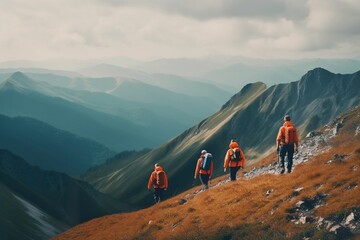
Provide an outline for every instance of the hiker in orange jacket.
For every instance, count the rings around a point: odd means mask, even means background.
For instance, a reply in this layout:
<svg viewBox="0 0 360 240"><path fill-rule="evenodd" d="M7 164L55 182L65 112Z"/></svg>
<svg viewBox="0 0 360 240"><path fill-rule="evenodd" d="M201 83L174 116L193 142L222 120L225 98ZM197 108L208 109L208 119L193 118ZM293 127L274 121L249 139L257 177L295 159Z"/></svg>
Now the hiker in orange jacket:
<svg viewBox="0 0 360 240"><path fill-rule="evenodd" d="M154 190L154 199L155 203L159 203L162 199L163 201L164 191L166 191L168 187L168 179L166 174L162 167L157 163L156 163L154 167L155 168L153 172L151 174L148 183L148 190L150 191L153 186Z"/></svg>
<svg viewBox="0 0 360 240"><path fill-rule="evenodd" d="M207 151L206 150L202 150L201 153L200 158L198 159L195 171L194 178L195 180L200 174L200 182L201 182L203 186L202 190L206 190L209 188L208 185L209 179L211 179L213 171L214 166L211 153L207 153Z"/></svg>
<svg viewBox="0 0 360 240"><path fill-rule="evenodd" d="M284 124L280 127L276 140L276 148L277 152L280 156L281 164L281 173L282 175L285 171L285 157L287 153L287 167L288 173L291 173L292 169L293 162L293 158L294 150L297 154L298 150L298 141L299 143L298 135L296 129L294 125L290 120L290 116L289 115L285 115L284 120Z"/></svg>
<svg viewBox="0 0 360 240"><path fill-rule="evenodd" d="M230 177L231 181L235 181L237 172L240 168L244 168L246 160L245 156L242 150L239 146L236 140L231 140L229 146L229 148L225 156L224 161L224 172L226 172L227 168L230 167Z"/></svg>

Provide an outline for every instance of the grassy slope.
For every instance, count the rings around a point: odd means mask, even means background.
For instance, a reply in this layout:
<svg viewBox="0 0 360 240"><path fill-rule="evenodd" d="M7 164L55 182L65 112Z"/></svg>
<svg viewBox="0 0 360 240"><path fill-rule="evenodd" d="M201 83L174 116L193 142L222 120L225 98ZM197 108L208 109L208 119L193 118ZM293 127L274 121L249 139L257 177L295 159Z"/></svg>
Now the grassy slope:
<svg viewBox="0 0 360 240"><path fill-rule="evenodd" d="M214 187L207 191L196 195L192 194L200 187L190 190L152 207L132 213L110 215L102 218L92 220L76 227L56 237L55 240L69 239L213 239L301 239L305 236L311 236L315 239L336 239L335 236L323 230L316 230L316 225L311 223L297 225L287 219L291 216L290 210L294 208L297 202L324 193L328 194L323 205L314 209L314 216L327 218L338 214L347 216L353 208L360 208L360 191L359 187L360 181L359 169L360 149L360 134L354 135L356 128L359 124L360 108L345 115L344 127L340 129L340 134L331 141L331 149L312 158L307 162L297 166L292 174L280 175L274 175L268 174L250 179L241 178L237 181ZM350 155L343 161L335 161L331 164L327 164L329 160L334 159L335 154ZM276 160L276 155L272 155L257 163L258 166L267 164ZM221 177L212 181L212 186L225 178ZM305 188L296 195L294 190L300 187ZM189 202L181 204L183 198L188 198ZM274 191L267 197L266 192L271 189Z"/></svg>

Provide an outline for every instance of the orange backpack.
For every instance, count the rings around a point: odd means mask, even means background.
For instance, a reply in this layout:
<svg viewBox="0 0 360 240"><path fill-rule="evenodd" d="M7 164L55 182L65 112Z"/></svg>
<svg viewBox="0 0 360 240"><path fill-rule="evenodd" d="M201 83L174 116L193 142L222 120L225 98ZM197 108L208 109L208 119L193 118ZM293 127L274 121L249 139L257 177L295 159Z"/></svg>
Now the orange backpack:
<svg viewBox="0 0 360 240"><path fill-rule="evenodd" d="M159 187L161 187L165 185L165 172L162 170L158 170L160 171L156 171L156 176L154 184Z"/></svg>
<svg viewBox="0 0 360 240"><path fill-rule="evenodd" d="M293 126L286 126L284 127L285 129L285 144L294 144L295 142L296 131L297 131L295 127Z"/></svg>

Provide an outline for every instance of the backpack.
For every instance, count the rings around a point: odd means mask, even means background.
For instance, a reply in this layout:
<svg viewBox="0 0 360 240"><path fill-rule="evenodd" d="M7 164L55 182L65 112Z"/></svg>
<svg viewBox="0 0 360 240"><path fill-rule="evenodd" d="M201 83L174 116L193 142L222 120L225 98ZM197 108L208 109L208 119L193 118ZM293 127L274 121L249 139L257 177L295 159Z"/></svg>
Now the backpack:
<svg viewBox="0 0 360 240"><path fill-rule="evenodd" d="M296 128L293 126L286 126L284 127L285 129L285 137L284 135L285 139L285 144L294 144L295 140L296 132Z"/></svg>
<svg viewBox="0 0 360 240"><path fill-rule="evenodd" d="M230 157L230 161L233 161L238 162L242 160L241 157L240 148L234 148L233 150L232 148L232 153Z"/></svg>
<svg viewBox="0 0 360 240"><path fill-rule="evenodd" d="M206 170L210 170L211 166L212 158L212 154L208 153L206 153L203 158L202 163L200 166L201 169Z"/></svg>
<svg viewBox="0 0 360 240"><path fill-rule="evenodd" d="M162 170L158 170L157 172L156 170L156 175L154 184L159 187L161 187L165 185L165 172Z"/></svg>

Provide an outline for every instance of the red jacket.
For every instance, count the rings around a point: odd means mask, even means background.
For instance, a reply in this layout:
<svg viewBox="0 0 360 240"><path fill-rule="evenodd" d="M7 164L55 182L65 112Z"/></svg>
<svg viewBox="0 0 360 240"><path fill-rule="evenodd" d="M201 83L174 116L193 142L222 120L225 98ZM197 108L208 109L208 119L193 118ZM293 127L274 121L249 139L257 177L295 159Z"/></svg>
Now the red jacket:
<svg viewBox="0 0 360 240"><path fill-rule="evenodd" d="M245 165L246 159L244 154L242 150L239 146L237 142L232 142L229 144L229 148L225 156L224 161L224 167L225 169L229 167L240 167L238 166L244 167ZM237 148L241 149L240 150L241 161L230 161L231 157L232 153L233 155L233 150Z"/></svg>
<svg viewBox="0 0 360 240"><path fill-rule="evenodd" d="M151 189L152 185L155 188L164 188L164 189L168 188L168 180L167 176L165 172L161 166L157 166L150 176L148 183L148 189ZM164 185L160 186L158 186L155 184L154 184L156 180L157 171L164 171L164 177L165 177L164 181Z"/></svg>

